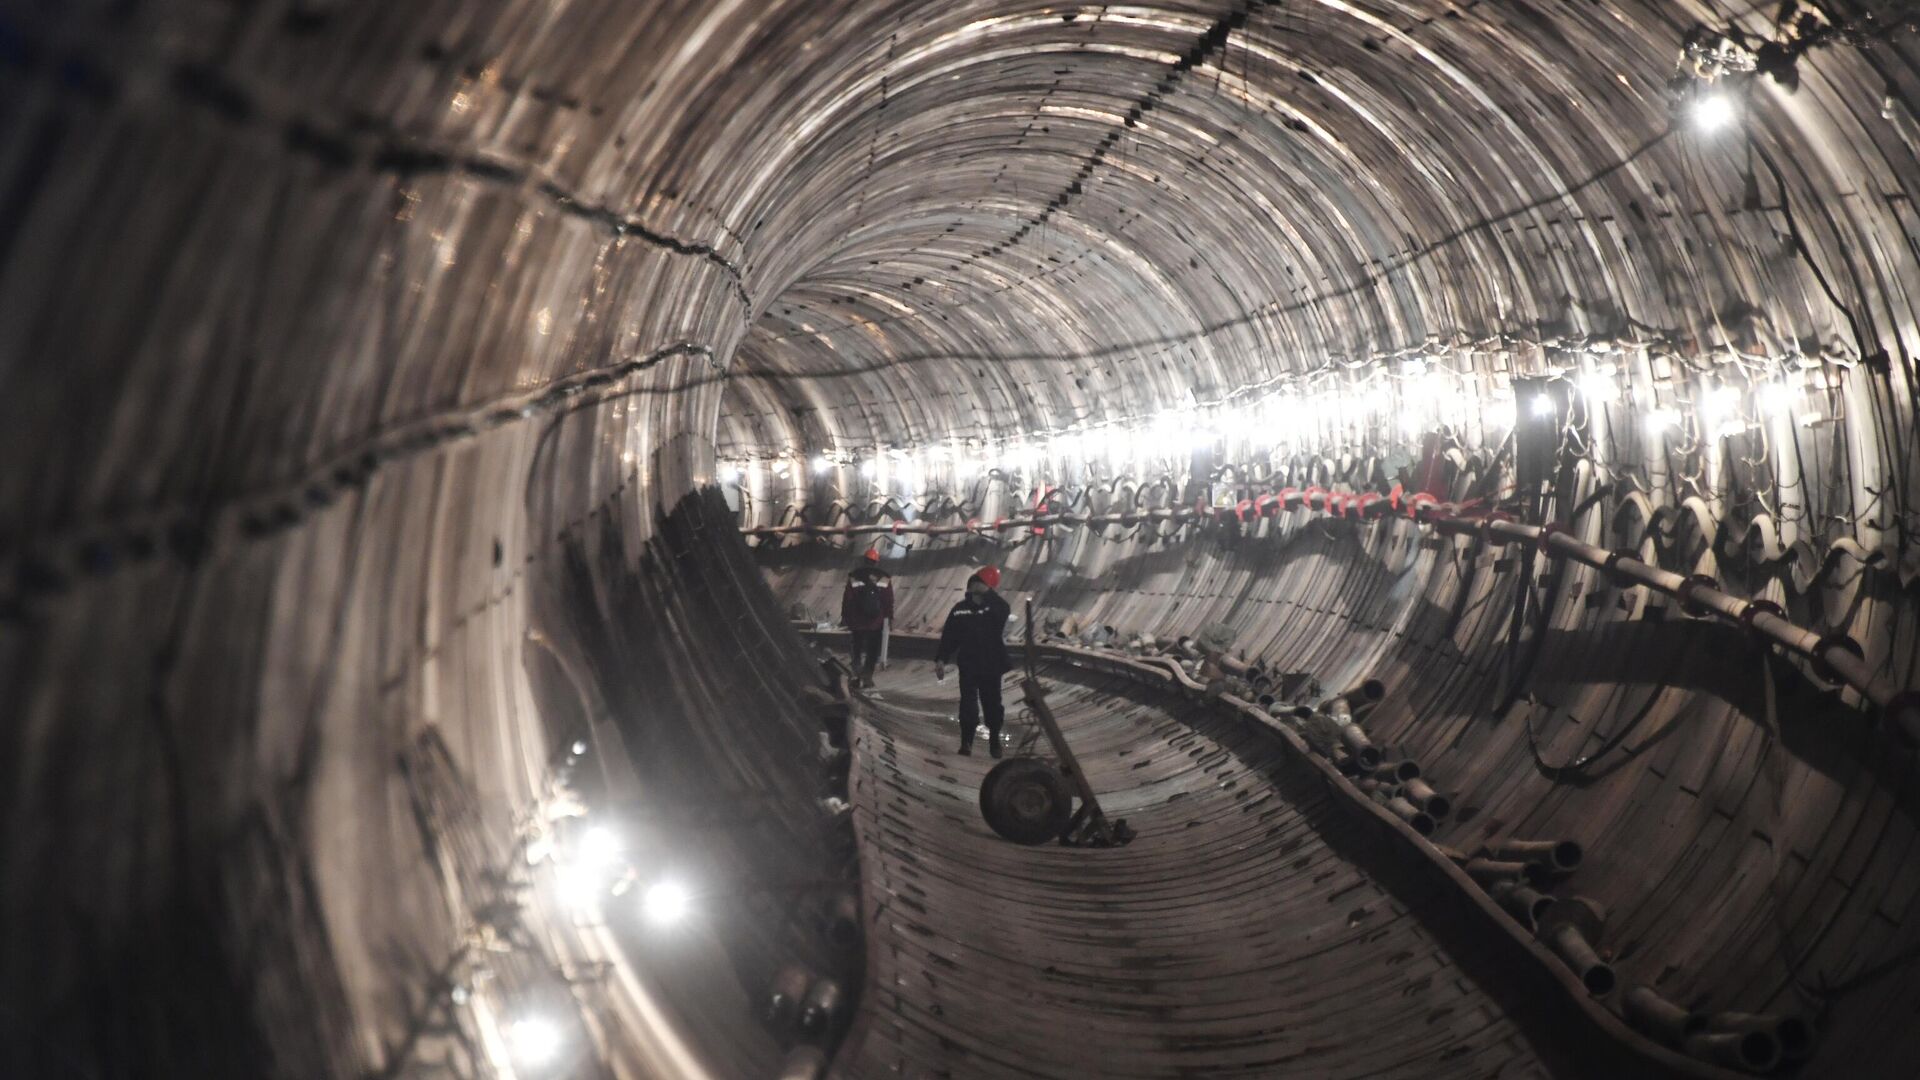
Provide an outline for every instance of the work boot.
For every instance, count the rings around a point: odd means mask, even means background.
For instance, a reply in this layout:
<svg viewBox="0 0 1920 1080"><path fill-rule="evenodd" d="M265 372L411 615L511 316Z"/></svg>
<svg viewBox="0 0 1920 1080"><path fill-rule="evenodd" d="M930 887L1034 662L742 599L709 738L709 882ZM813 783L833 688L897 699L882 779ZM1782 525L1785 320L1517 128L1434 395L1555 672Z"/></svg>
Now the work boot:
<svg viewBox="0 0 1920 1080"><path fill-rule="evenodd" d="M970 743L963 742L959 748L958 753L963 756L971 756L972 751Z"/></svg>
<svg viewBox="0 0 1920 1080"><path fill-rule="evenodd" d="M1002 747L1000 738L996 735L990 740L989 747L990 756L995 759L1000 759L1002 756Z"/></svg>

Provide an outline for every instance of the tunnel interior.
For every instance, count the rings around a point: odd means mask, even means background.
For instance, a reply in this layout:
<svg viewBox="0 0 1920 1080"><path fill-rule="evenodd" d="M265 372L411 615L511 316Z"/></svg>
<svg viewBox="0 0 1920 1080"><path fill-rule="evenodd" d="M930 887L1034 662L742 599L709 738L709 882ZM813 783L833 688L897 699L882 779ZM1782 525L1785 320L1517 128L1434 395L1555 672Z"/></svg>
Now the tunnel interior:
<svg viewBox="0 0 1920 1080"><path fill-rule="evenodd" d="M1133 4L899 0L89 1L0 4L0 870L0 1071L22 1076L1074 1076L1056 1027L1114 1032L1100 1075L1713 1075L1739 1047L1663 1037L1623 1003L1642 987L1691 1016L1792 1018L1813 1034L1778 1070L1813 1076L1905 1076L1920 1059L1920 859L1916 859L1914 433L1920 322L1920 24L1903 0L1157 0ZM1100 749L1089 769L1154 832L1117 853L997 846L963 798L988 763L941 758L951 727L918 654L970 574L990 564L1040 613L1073 737ZM1158 647L1217 625L1238 657L1309 675L1328 693L1381 679L1367 734L1424 771L1457 809L1418 842L1266 715L1141 682ZM1447 858L1518 837L1577 840L1586 859L1561 889L1605 910L1595 943L1622 985L1591 1000ZM870 545L894 577L901 654L876 700L836 701L820 673L847 568ZM1193 934L1130 933L1116 909L1134 901ZM1240 832L1253 798L1276 823Z"/></svg>

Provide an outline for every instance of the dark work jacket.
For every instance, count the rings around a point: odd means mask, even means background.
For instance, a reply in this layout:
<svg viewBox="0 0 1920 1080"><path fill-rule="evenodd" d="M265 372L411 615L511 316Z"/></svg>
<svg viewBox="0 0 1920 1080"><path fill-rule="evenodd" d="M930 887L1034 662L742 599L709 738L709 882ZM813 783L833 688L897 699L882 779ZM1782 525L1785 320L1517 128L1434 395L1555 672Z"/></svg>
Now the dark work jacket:
<svg viewBox="0 0 1920 1080"><path fill-rule="evenodd" d="M890 576L874 567L861 566L850 572L843 593L841 617L843 623L851 630L871 631L881 629L884 622L893 616L894 596ZM856 597L869 589L878 594L877 615L863 618L857 615Z"/></svg>
<svg viewBox="0 0 1920 1080"><path fill-rule="evenodd" d="M1010 670L1012 665L1004 639L1004 632L1010 616L1010 606L997 592L989 591L977 602L971 597L964 598L951 609L944 625L935 659L942 663L953 662L970 674L996 677Z"/></svg>

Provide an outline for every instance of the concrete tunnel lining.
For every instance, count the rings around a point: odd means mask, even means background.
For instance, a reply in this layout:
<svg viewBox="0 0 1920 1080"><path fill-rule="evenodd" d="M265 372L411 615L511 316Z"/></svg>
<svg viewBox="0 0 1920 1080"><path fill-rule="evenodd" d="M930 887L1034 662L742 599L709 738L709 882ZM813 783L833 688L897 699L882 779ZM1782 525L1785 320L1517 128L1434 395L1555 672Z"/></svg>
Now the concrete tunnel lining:
<svg viewBox="0 0 1920 1080"><path fill-rule="evenodd" d="M1024 2L369 4L184 2L0 6L0 460L1 783L0 1058L24 1075L491 1075L495 1022L532 997L563 1002L613 1074L772 1075L788 1048L749 1015L768 978L790 962L857 973L821 933L826 881L857 877L815 791L812 666L782 616L795 601L825 609L849 553L738 542L736 525L883 519L909 512L857 466L894 450L991 448L1272 398L1326 401L1385 385L1392 405L1311 429L1231 475L1361 489L1421 460L1402 413L1448 434L1448 497L1499 496L1517 377L1611 368L1619 401L1594 410L1579 473L1555 507L1582 537L1780 604L1798 624L1851 639L1885 686L1913 683L1912 443L1919 278L1913 17L1899 3L1825 0L1780 11L1714 2L1029 4ZM1012 548L975 537L920 545L899 566L913 619L930 620L973 564L1002 561L1044 602L1162 636L1226 620L1249 652L1392 687L1375 736L1432 766L1479 815L1450 839L1462 847L1521 830L1582 840L1621 973L1697 1010L1788 1011L1819 1020L1809 1075L1883 1075L1914 1060L1912 754L1847 692L1586 571L1535 574L1528 555L1391 521L1357 530L1278 518L1236 537L1199 528L1066 530ZM574 737L618 741L634 814L761 792L767 812L742 823L639 830L731 886L671 956L571 922L537 873L531 890L502 886ZM909 513L959 521L1060 483L1085 502L1181 501L1205 473L1088 477L1052 460L1017 484L929 471ZM524 897L537 948L491 964L497 981L475 992L468 952L490 893ZM1737 127L1702 138L1683 106L1706 72L1742 89ZM1506 614L1550 585L1519 653ZM1739 388L1738 432L1707 416L1719 387ZM1771 384L1790 387L1786 414L1762 408ZM1599 745L1602 769L1566 769Z"/></svg>

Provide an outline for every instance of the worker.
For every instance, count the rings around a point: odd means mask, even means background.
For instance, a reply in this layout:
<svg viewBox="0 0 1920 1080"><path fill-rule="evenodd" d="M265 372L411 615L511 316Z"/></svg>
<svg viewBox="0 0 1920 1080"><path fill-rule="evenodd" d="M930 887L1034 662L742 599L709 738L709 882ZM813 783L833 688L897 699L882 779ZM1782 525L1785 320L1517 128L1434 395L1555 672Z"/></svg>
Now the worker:
<svg viewBox="0 0 1920 1080"><path fill-rule="evenodd" d="M965 596L949 610L935 658L935 677L944 681L946 664L951 661L958 665L960 697L959 714L961 737L959 754L969 755L982 712L990 738L989 754L996 759L1002 756L1001 733L1003 725L1002 678L1013 667L1003 638L1011 607L996 591L1001 575L997 567L985 567L968 578Z"/></svg>
<svg viewBox="0 0 1920 1080"><path fill-rule="evenodd" d="M879 551L869 548L848 576L843 592L841 621L850 630L852 641L852 665L856 685L865 688L873 687L872 675L878 661L885 627L894 614L894 596L890 576L879 567Z"/></svg>

